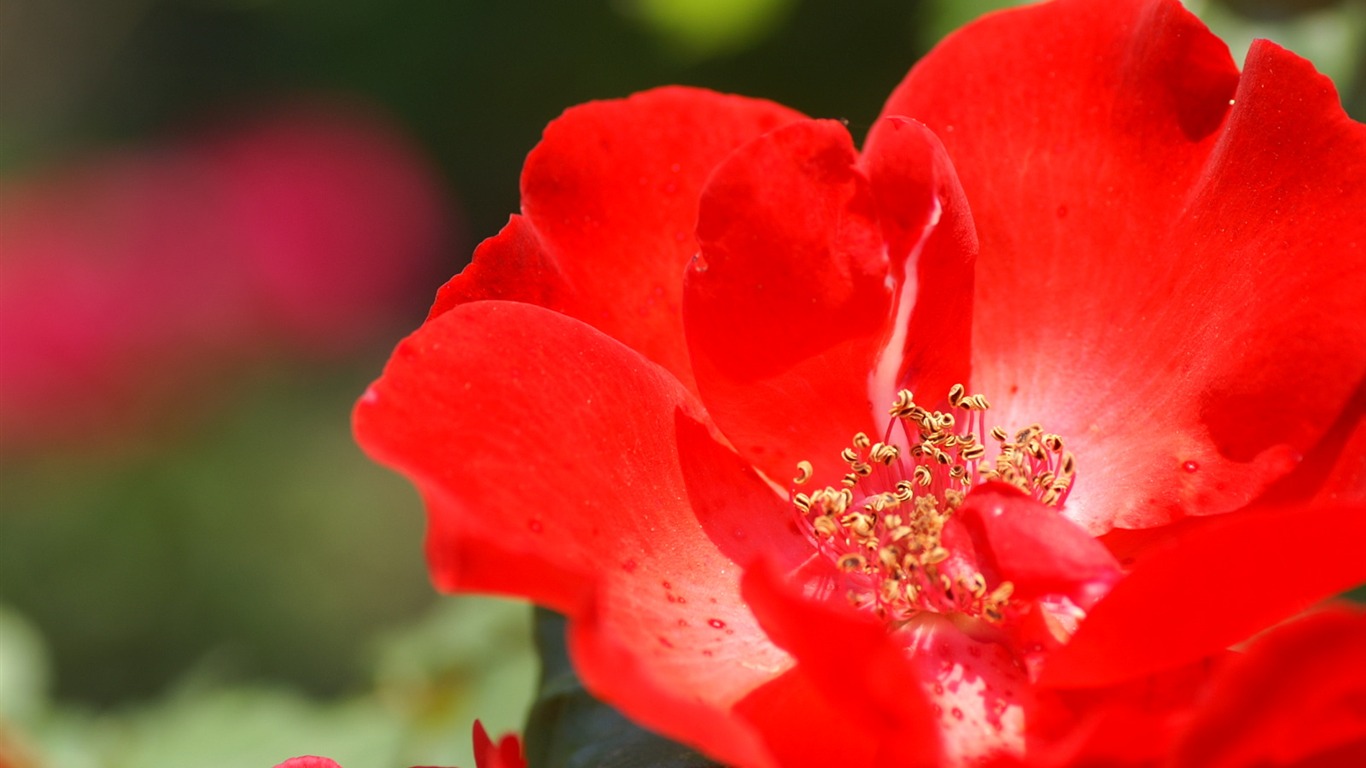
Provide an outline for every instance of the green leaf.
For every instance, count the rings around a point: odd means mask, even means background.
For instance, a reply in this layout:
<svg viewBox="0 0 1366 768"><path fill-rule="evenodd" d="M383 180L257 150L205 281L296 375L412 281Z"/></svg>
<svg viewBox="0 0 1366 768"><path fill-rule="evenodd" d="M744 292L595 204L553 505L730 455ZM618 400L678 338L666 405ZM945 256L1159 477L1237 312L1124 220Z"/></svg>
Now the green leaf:
<svg viewBox="0 0 1366 768"><path fill-rule="evenodd" d="M718 765L688 748L636 726L617 711L593 698L575 675L565 647L565 619L551 611L537 609L535 630L537 648L542 661L542 676L536 701L532 708L525 731L525 750L530 768L712 768Z"/></svg>

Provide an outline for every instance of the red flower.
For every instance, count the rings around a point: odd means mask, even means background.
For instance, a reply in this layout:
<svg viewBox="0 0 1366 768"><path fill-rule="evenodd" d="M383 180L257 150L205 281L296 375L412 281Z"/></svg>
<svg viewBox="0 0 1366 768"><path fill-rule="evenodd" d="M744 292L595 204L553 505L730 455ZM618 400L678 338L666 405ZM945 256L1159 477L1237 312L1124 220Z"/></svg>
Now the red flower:
<svg viewBox="0 0 1366 768"><path fill-rule="evenodd" d="M329 758L314 756L299 756L287 760L277 765L275 768L342 768L339 764Z"/></svg>
<svg viewBox="0 0 1366 768"><path fill-rule="evenodd" d="M517 736L510 734L505 735L496 743L488 736L482 724L476 720L473 727L473 736L476 764L477 768L527 768L522 753L521 743Z"/></svg>
<svg viewBox="0 0 1366 768"><path fill-rule="evenodd" d="M514 734L504 735L498 742L494 742L488 735L481 722L476 720L473 726L472 734L476 768L527 768L522 752L520 739ZM329 758L314 756L301 756L288 759L274 768L342 768L337 762Z"/></svg>
<svg viewBox="0 0 1366 768"><path fill-rule="evenodd" d="M741 766L1144 763L1169 754L1176 765L1243 764L1345 756L1363 730L1361 615L1338 609L1277 628L1237 653L1225 649L1366 578L1362 562L1366 388L1366 129L1344 117L1332 86L1304 61L1266 42L1255 44L1240 77L1224 46L1173 0L1062 1L989 16L948 39L909 73L858 152L844 127L757 101L674 87L572 109L550 126L522 172L523 209L439 294L426 324L403 343L356 409L356 433L371 455L412 477L429 507L428 559L440 588L518 594L569 615L569 649L587 686L640 723ZM1246 693L1272 684L1305 703L1291 708ZM1260 723L1254 734L1234 730L1244 716Z"/></svg>

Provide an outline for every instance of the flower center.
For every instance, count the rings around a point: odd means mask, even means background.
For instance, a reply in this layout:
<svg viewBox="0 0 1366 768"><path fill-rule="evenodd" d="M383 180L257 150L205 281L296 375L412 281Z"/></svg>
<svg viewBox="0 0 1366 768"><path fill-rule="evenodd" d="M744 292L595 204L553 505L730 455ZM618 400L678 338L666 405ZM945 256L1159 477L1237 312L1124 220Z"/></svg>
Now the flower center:
<svg viewBox="0 0 1366 768"><path fill-rule="evenodd" d="M1046 432L1036 423L1010 437L1002 427L985 428L985 413L990 406L982 394L967 395L961 383L948 391L949 411L932 411L915 404L911 391L901 390L889 412L893 418L879 443L860 431L840 456L850 469L839 485L792 494L792 502L810 541L835 564L850 601L899 626L923 612L966 615L999 624L1009 615L1014 585L1008 580L990 585L973 559L945 541L945 527L971 488L988 480L1010 484L1046 505L1062 507L1075 477L1075 462L1058 435ZM802 460L794 483L800 487L811 479L813 465ZM988 462L989 440L993 455Z"/></svg>

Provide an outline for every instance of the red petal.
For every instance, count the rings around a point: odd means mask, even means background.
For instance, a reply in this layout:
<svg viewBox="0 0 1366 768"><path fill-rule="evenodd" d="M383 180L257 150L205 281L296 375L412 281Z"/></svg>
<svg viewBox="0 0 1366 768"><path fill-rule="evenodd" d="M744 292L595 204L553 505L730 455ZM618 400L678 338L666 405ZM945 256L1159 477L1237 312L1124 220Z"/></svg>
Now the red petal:
<svg viewBox="0 0 1366 768"><path fill-rule="evenodd" d="M875 764L878 743L863 736L867 731L860 710L832 702L804 669L798 666L758 688L734 707L736 715L751 724L761 736L777 763L785 768L824 768L831 765L854 766Z"/></svg>
<svg viewBox="0 0 1366 768"><path fill-rule="evenodd" d="M579 318L670 369L686 385L692 382L680 315L683 269L698 247L694 239L699 191L714 167L737 146L776 127L801 118L800 114L769 102L680 87L666 87L611 101L594 102L570 109L547 127L543 139L528 157L521 177L523 219L477 251L475 264L440 293L433 315L470 299L505 298L541 302Z"/></svg>
<svg viewBox="0 0 1366 768"><path fill-rule="evenodd" d="M706 733L689 731L689 723L657 723L623 671L626 659L665 693L720 712L774 675L788 657L765 639L739 594L739 566L761 553L787 563L809 554L809 545L791 529L788 505L741 460L716 442L699 405L670 374L584 323L539 307L514 302L477 302L456 307L430 321L397 349L383 376L362 399L354 414L358 439L374 458L403 472L421 489L429 511L428 549L435 579L442 588L518 594L571 615L577 635L579 670L594 692L637 718L689 743L706 744ZM609 646L617 656L581 650Z"/></svg>
<svg viewBox="0 0 1366 768"><path fill-rule="evenodd" d="M708 410L738 450L780 483L790 480L800 459L817 464L817 483L838 479L839 453L857 430L874 431L868 381L889 320L891 292L887 277L888 263L869 182L857 168L857 157L848 132L834 121L809 121L787 126L741 148L720 166L703 193L698 233L702 253L686 276L684 313L694 368Z"/></svg>
<svg viewBox="0 0 1366 768"><path fill-rule="evenodd" d="M441 287L427 318L431 319L461 304L482 300L503 300L530 303L567 313L575 305L572 289L560 271L557 261L543 243L533 224L523 216L514 215L498 234L483 241L476 249L472 261L464 270Z"/></svg>
<svg viewBox="0 0 1366 768"><path fill-rule="evenodd" d="M299 756L287 760L274 767L277 768L342 768L338 763L328 758L316 756Z"/></svg>
<svg viewBox="0 0 1366 768"><path fill-rule="evenodd" d="M526 768L526 762L522 754L520 741L515 735L507 734L496 743L491 740L480 721L475 720L472 737L476 764L476 768Z"/></svg>
<svg viewBox="0 0 1366 768"><path fill-rule="evenodd" d="M993 483L977 487L968 494L945 528L945 545L953 549L951 542L960 530L970 539L977 559L989 584L1010 580L1014 586L1014 597L1027 601L1051 595L1065 596L1085 611L1106 594L1121 575L1119 564L1102 543L1055 510L1009 486Z"/></svg>
<svg viewBox="0 0 1366 768"><path fill-rule="evenodd" d="M1308 503L1366 503L1366 408L1366 382L1362 383L1341 415L1325 436L1304 458L1294 471L1280 479L1250 507L1230 514L1256 513L1260 508L1272 508ZM1187 519L1159 528L1136 530L1115 529L1101 538L1124 566L1130 566L1152 550L1171 540L1185 536L1207 525L1217 523L1222 517L1200 517Z"/></svg>
<svg viewBox="0 0 1366 768"><path fill-rule="evenodd" d="M839 765L938 766L940 755L936 719L920 690L924 681L902 643L895 641L883 623L836 605L817 602L800 594L795 586L785 582L771 564L761 561L746 571L743 587L745 597L772 639L795 656L803 687L814 689L825 702L817 706L855 714L825 735L825 750L850 745ZM820 753L813 753L803 759L797 754L787 766L830 765L816 760Z"/></svg>
<svg viewBox="0 0 1366 768"><path fill-rule="evenodd" d="M861 160L874 190L893 270L912 271L908 279L898 273L899 301L911 302L894 321L893 332L905 331L899 366L887 371L890 360L879 360L879 374L895 377L882 383L876 406L893 401L896 389L912 388L922 405L934 408L955 383L966 383L970 377L971 327L973 300L973 271L979 245L968 204L953 168L938 139L923 124L899 116L878 120L869 136Z"/></svg>
<svg viewBox="0 0 1366 768"><path fill-rule="evenodd" d="M1361 412L1357 411L1355 422L1343 440L1342 448L1338 453L1324 482L1321 486L1317 498L1327 501L1349 501L1366 502L1366 418L1362 418ZM1361 391L1366 392L1366 386Z"/></svg>
<svg viewBox="0 0 1366 768"><path fill-rule="evenodd" d="M1366 381L1363 381L1335 423L1320 442L1309 451L1295 471L1279 480L1260 501L1284 504L1312 499L1327 502L1366 501Z"/></svg>
<svg viewBox="0 0 1366 768"><path fill-rule="evenodd" d="M1351 257L1365 238L1366 129L1347 119L1330 84L1303 61L1267 43L1254 46L1241 81L1224 46L1173 0L1117 0L1110 2L1063 1L990 16L955 35L918 64L884 110L922 120L943 140L969 198L981 240L974 321L974 388L990 397L1007 427L1040 421L1069 440L1082 477L1069 499L1068 514L1093 530L1158 525L1183 515L1223 512L1246 504L1324 433L1366 371L1366 274ZM983 50L992 51L992 67L980 66Z"/></svg>
<svg viewBox="0 0 1366 768"><path fill-rule="evenodd" d="M1323 505L1240 514L1214 521L1142 559L1091 612L1069 644L1054 654L1044 668L1041 683L1065 688L1108 685L1190 662L1225 648L1332 595L1366 582L1366 562L1360 555L1360 543L1366 539L1366 508L1361 505Z"/></svg>
<svg viewBox="0 0 1366 768"><path fill-rule="evenodd" d="M1173 742L1187 719L1192 705L1202 694L1218 660L1206 659L1194 664L1134 680L1118 686L1100 689L1066 690L1040 690L1037 705L1030 717L1028 751L1032 768L1084 766L1161 764L1161 760L1171 752Z"/></svg>
<svg viewBox="0 0 1366 768"><path fill-rule="evenodd" d="M752 627L752 620L737 622L738 631L724 624L717 629L704 622L701 626L713 634L712 642L698 642L696 623L671 629L657 637L651 649L636 646L641 627L631 627L633 604L615 608L608 600L594 601L581 618L571 620L567 636L571 656L586 686L604 701L630 716L633 721L695 748L728 765L777 768L759 734L732 711L745 696L782 674L791 661ZM681 674L693 678L682 688L676 678ZM622 627L636 630L626 637ZM737 634L725 635L728 628Z"/></svg>
<svg viewBox="0 0 1366 768"><path fill-rule="evenodd" d="M1183 739L1176 747L1173 765L1209 768L1254 765L1299 765L1315 757L1331 755L1343 761L1315 763L1321 765L1359 765L1366 754L1366 615L1356 610L1333 610L1315 614L1276 629L1251 643L1246 653L1223 669L1211 685L1212 694L1195 714ZM1355 761L1345 760L1348 753L1357 756Z"/></svg>
<svg viewBox="0 0 1366 768"><path fill-rule="evenodd" d="M950 619L930 614L923 614L896 635L902 639L902 652L909 655L923 691L931 704L935 724L940 732L946 765L975 765L1021 753L1024 742L1024 728L1034 705L1034 697L1026 671L1009 647L995 639L979 638L960 628Z"/></svg>

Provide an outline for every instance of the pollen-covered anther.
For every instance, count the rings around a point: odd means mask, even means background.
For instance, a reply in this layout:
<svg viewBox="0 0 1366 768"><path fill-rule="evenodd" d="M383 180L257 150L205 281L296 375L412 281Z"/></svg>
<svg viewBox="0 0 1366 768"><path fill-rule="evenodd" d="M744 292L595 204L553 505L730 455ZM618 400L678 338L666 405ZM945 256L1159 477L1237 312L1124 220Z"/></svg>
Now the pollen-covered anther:
<svg viewBox="0 0 1366 768"><path fill-rule="evenodd" d="M842 555L837 562L837 566L843 571L848 572L862 571L867 565L866 559L861 555L853 553Z"/></svg>
<svg viewBox="0 0 1366 768"><path fill-rule="evenodd" d="M880 442L872 446L869 456L872 461L885 465L889 465L898 458L900 451L896 446Z"/></svg>
<svg viewBox="0 0 1366 768"><path fill-rule="evenodd" d="M828 538L834 536L840 527L839 523L832 517L828 515L823 515L816 518L812 523L816 533L823 537Z"/></svg>
<svg viewBox="0 0 1366 768"><path fill-rule="evenodd" d="M930 410L916 404L910 390L900 391L888 412L892 421L880 442L858 432L839 456L848 469L839 485L793 495L793 505L812 542L835 565L850 601L891 622L905 622L921 612L960 613L997 624L1010 616L1013 585L1009 582L990 583L969 557L952 551L942 541L944 527L971 488L988 480L1010 484L1044 503L1061 506L1075 480L1075 461L1061 437L1034 424L1012 435L999 425L987 430L984 412L990 407L985 397L957 384L948 391L949 411ZM810 461L799 462L796 484L807 482L815 473Z"/></svg>

